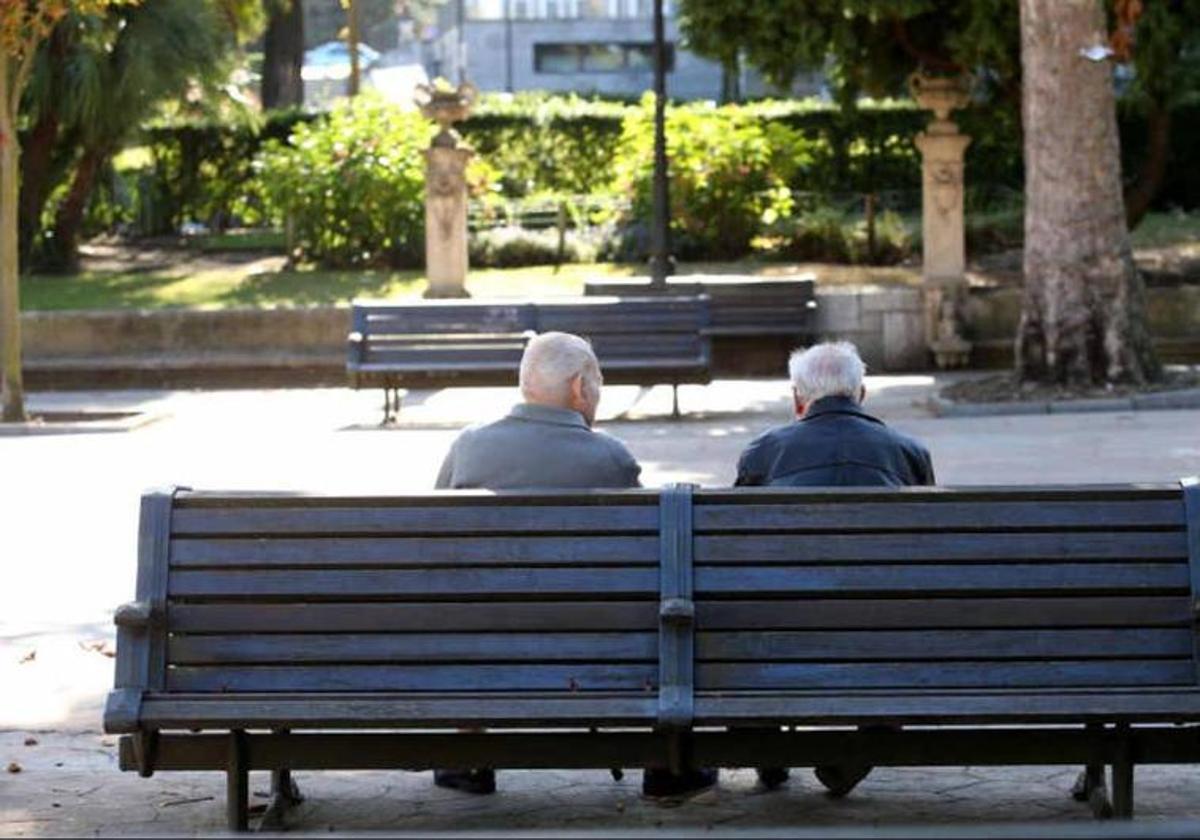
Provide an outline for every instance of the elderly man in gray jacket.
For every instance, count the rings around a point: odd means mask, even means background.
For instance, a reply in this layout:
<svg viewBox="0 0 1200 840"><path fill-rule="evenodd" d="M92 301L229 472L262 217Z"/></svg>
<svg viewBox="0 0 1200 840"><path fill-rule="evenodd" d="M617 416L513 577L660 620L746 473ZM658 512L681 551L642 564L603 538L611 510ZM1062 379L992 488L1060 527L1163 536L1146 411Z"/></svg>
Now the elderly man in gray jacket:
<svg viewBox="0 0 1200 840"><path fill-rule="evenodd" d="M452 444L435 483L438 489L529 489L638 488L640 467L623 443L592 428L601 396L602 376L597 358L588 342L576 335L549 331L530 340L521 362L519 378L522 400L504 418L465 429ZM717 779L715 770L694 770L678 777L664 770L646 770L642 791L651 796L683 795L713 785ZM492 793L495 789L495 772L489 769L435 771L435 784L471 793Z"/></svg>

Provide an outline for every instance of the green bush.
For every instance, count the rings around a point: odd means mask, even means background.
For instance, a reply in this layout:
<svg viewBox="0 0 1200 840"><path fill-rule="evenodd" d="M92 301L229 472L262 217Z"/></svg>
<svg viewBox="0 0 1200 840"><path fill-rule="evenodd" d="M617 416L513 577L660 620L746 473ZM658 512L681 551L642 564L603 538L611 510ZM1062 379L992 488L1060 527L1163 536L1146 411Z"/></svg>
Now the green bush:
<svg viewBox="0 0 1200 840"><path fill-rule="evenodd" d="M825 205L809 208L773 226L772 236L767 239L775 245L768 252L773 256L795 261L853 264L892 265L902 262L914 253L914 238L903 218L894 212L886 210L876 216L874 248L872 248L866 222L862 217L848 214L832 207Z"/></svg>
<svg viewBox="0 0 1200 840"><path fill-rule="evenodd" d="M671 109L667 115L667 150L670 161L671 222L674 251L680 258L735 258L748 253L752 239L765 227L791 212L789 179L811 154L809 146L797 132L781 124L761 121L745 110L734 106L693 105ZM615 165L618 188L631 195L633 217L644 222L652 217L653 145L653 102L649 96L626 120Z"/></svg>
<svg viewBox="0 0 1200 840"><path fill-rule="evenodd" d="M422 265L424 254L424 151L434 133L429 122L413 112L402 112L372 97L359 97L351 103L335 108L324 121L297 125L288 142L269 141L254 162L269 213L279 220L290 220L294 245L300 257L333 267L381 265L403 267Z"/></svg>

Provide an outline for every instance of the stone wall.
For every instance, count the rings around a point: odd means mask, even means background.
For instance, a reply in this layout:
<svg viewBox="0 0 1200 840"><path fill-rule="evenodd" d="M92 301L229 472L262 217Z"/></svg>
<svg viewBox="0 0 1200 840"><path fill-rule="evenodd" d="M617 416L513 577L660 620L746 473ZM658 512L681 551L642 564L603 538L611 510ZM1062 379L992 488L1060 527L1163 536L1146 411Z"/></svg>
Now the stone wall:
<svg viewBox="0 0 1200 840"><path fill-rule="evenodd" d="M29 387L44 387L344 385L346 336L350 327L349 308L306 308L24 313L23 340ZM818 288L818 337L854 341L873 372L928 370L920 289L911 287ZM1007 287L971 290L966 309L967 337L973 342L972 367L1008 367L1012 360L1012 342L1019 315L1020 289ZM1150 288L1147 298L1152 327L1162 357L1165 362L1200 363L1200 286ZM718 340L715 345L716 374L720 376L780 376L792 341L775 338Z"/></svg>

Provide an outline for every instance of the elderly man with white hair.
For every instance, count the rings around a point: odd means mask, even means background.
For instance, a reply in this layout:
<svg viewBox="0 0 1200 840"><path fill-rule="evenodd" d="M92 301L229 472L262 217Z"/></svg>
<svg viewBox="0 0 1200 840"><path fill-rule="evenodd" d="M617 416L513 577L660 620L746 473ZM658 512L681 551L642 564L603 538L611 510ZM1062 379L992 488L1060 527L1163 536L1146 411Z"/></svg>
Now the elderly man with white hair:
<svg viewBox="0 0 1200 840"><path fill-rule="evenodd" d="M436 486L441 489L625 488L639 486L640 466L620 441L592 429L603 383L598 361L589 343L578 336L550 331L530 339L520 365L520 390L524 401L501 420L468 428L455 440L441 468Z"/></svg>
<svg viewBox="0 0 1200 840"><path fill-rule="evenodd" d="M592 429L601 393L602 377L597 358L588 342L576 335L549 331L530 340L522 358L519 379L523 402L513 407L506 418L465 429L453 443L439 473L436 486L441 489L529 489L626 488L639 487L640 466L619 440ZM651 797L686 795L713 785L718 778L715 770L690 770L676 776L665 769L646 769L642 791ZM470 793L485 794L495 791L495 771L484 769L434 771L437 785Z"/></svg>
<svg viewBox="0 0 1200 840"><path fill-rule="evenodd" d="M789 364L796 421L768 431L752 441L739 459L736 484L742 486L890 486L933 485L935 481L930 452L917 441L890 428L861 408L866 392L864 384L865 366L853 345L844 341L819 344L792 354Z"/></svg>
<svg viewBox="0 0 1200 840"><path fill-rule="evenodd" d="M794 352L788 361L796 421L763 433L750 443L739 459L736 484L742 486L816 487L821 486L889 486L932 485L935 481L930 453L921 443L892 429L861 408L866 394L864 382L865 366L853 344L832 341ZM844 796L871 772L869 766L840 764L816 766L815 774L833 796ZM778 767L757 768L760 782L770 790L788 779L788 769Z"/></svg>

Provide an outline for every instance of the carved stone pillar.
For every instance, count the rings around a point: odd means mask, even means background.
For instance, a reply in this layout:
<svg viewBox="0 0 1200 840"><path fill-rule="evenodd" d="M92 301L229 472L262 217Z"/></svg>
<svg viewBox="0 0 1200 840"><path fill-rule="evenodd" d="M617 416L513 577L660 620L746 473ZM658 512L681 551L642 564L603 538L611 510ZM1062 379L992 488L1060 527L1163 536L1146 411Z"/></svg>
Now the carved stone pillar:
<svg viewBox="0 0 1200 840"><path fill-rule="evenodd" d="M950 118L951 112L969 104L969 77L938 78L915 75L910 78L910 88L917 104L934 112L934 117L914 142L922 154L922 208L923 274L926 304L926 337L939 368L957 367L967 364L971 345L961 336L962 310L966 289L964 215L963 206L964 154L971 141Z"/></svg>
<svg viewBox="0 0 1200 840"><path fill-rule="evenodd" d="M468 268L467 196L465 170L473 152L453 129L451 124L466 118L477 95L476 89L467 82L457 88L429 85L420 86L418 90L423 115L440 123L440 130L426 152L426 272L429 285L425 295L429 298L458 298L470 296L464 286Z"/></svg>

